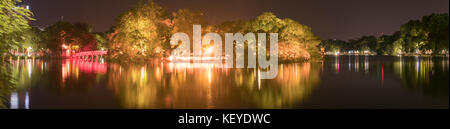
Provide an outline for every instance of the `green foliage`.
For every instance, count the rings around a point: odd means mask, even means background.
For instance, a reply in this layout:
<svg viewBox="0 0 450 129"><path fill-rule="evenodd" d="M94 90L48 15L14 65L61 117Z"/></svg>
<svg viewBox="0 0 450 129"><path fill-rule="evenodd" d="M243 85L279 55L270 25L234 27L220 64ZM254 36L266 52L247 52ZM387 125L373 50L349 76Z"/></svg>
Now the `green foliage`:
<svg viewBox="0 0 450 129"><path fill-rule="evenodd" d="M377 38L373 36L364 36L360 38L356 39L349 40L348 42L332 40L328 40L324 41L320 44L320 47L324 47L327 52L334 51L338 48L341 52L356 51L356 50L361 51L368 50L373 52L377 52L378 55L396 55L412 53L416 54L417 51L423 52L420 54L427 54L423 51L432 51L432 54L442 54L442 50L448 51L449 39L449 32L448 28L449 20L449 14L430 14L432 15L425 16L420 20L411 20L407 23L401 26L400 31L396 32L392 35L384 35Z"/></svg>
<svg viewBox="0 0 450 129"><path fill-rule="evenodd" d="M249 32L258 33L276 33L281 32L285 25L282 19L277 18L273 13L269 12L265 12L260 15L256 17L256 18L249 22L248 30Z"/></svg>
<svg viewBox="0 0 450 129"><path fill-rule="evenodd" d="M329 40L324 40L320 43L318 47L320 48L324 48L326 52L340 52L342 48L343 49L347 47L340 47L343 46L347 43L345 41L333 39L327 39ZM344 49L343 51L345 51Z"/></svg>
<svg viewBox="0 0 450 129"><path fill-rule="evenodd" d="M28 24L28 20L35 20L31 18L32 14L29 10L21 7L16 7L16 3L21 2L20 0L2 0L0 3L0 63L0 108L6 108L3 101L8 99L7 97L10 91L14 89L14 84L12 80L10 68L7 65L9 64L5 58L9 53L8 51L19 44L25 40L25 37L22 35L29 30L30 26Z"/></svg>
<svg viewBox="0 0 450 129"><path fill-rule="evenodd" d="M169 34L175 34L173 33L181 32L186 33L189 37L193 37L193 26L194 24L198 24L202 26L202 33L206 33L207 31L207 23L203 15L204 14L199 11L195 11L185 8L184 9L180 9L175 12L173 12L172 24L171 33ZM193 43L191 40L191 44Z"/></svg>
<svg viewBox="0 0 450 129"><path fill-rule="evenodd" d="M424 16L421 21L417 20L411 20L406 24L402 25L400 30L401 34L401 38L405 41L404 48L405 52L414 52L417 50L424 51L428 50L432 50L434 55L443 50L448 50L449 38L449 32L448 28L449 20L449 14L430 14L432 15Z"/></svg>
<svg viewBox="0 0 450 129"><path fill-rule="evenodd" d="M182 32L187 34L191 37L192 37L193 27L194 24L199 24L203 27L207 26L207 23L203 15L204 14L199 11L193 11L189 9L185 8L184 9L180 9L173 13L173 20L172 18L173 26L172 33Z"/></svg>
<svg viewBox="0 0 450 129"><path fill-rule="evenodd" d="M428 16L424 16L422 19L422 23L426 31L428 31L428 42L430 43L425 46L426 49L431 49L435 52L438 52L442 50L448 50L449 42L449 15L447 14L433 14Z"/></svg>
<svg viewBox="0 0 450 129"><path fill-rule="evenodd" d="M18 44L19 45L13 47L13 49L18 48L20 49L25 48L31 48L36 50L37 49L46 48L46 44L44 43L42 38L43 33L40 29L35 27L31 27L31 28L26 30L23 35L23 38L24 40Z"/></svg>
<svg viewBox="0 0 450 129"><path fill-rule="evenodd" d="M415 52L417 48L418 49L422 48L427 42L428 34L430 32L425 31L424 27L422 26L420 21L418 20L411 20L406 24L402 25L400 31L402 35L401 38L405 40L406 41L404 45L405 47L405 51L408 52Z"/></svg>
<svg viewBox="0 0 450 129"><path fill-rule="evenodd" d="M102 33L98 33L94 34L95 36L95 37L97 44L97 49L103 50L107 49L107 45L108 41L103 35Z"/></svg>
<svg viewBox="0 0 450 129"><path fill-rule="evenodd" d="M31 11L21 7L16 7L16 3L21 2L21 0L2 0L0 3L0 40L0 52L1 54L5 53L14 46L17 45L24 40L24 37L21 35L26 32L30 27L28 24L29 19L30 20L34 20L35 19L31 18L32 14Z"/></svg>
<svg viewBox="0 0 450 129"><path fill-rule="evenodd" d="M136 7L126 12L119 17L117 21L115 31L108 36L110 41L108 46L109 46L110 59L113 60L123 62L137 61L141 61L159 54L158 50L162 48L163 44L169 43L168 39L170 38L168 32L169 27L162 21L168 18L165 9L158 5L152 1L138 3Z"/></svg>

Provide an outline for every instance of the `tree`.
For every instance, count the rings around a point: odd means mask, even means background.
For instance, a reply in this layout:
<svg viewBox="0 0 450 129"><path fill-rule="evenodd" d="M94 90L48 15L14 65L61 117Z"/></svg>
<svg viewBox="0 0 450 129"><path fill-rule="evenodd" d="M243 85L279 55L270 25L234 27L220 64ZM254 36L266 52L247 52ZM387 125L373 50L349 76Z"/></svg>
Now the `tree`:
<svg viewBox="0 0 450 129"><path fill-rule="evenodd" d="M59 55L59 53L62 49L63 45L70 47L71 50L76 51L88 51L97 50L97 39L96 35L92 32L92 25L84 23L74 23L74 24L67 22L61 21L59 21L47 27L44 31L42 36L42 40L46 43L48 48L57 54L54 55Z"/></svg>
<svg viewBox="0 0 450 129"><path fill-rule="evenodd" d="M431 50L435 54L439 54L439 51L448 50L449 38L448 34L449 30L448 31L449 18L448 14L430 14L432 15L425 16L420 20L412 20L405 24L401 26L400 33L401 31L401 37L404 41L404 48L406 52L415 52L418 50L423 51L427 51Z"/></svg>
<svg viewBox="0 0 450 129"><path fill-rule="evenodd" d="M320 58L320 54L317 47L321 41L319 37L315 36L312 32L310 27L301 24L289 18L283 19L276 17L273 13L269 12L265 12L248 23L248 32L259 33L279 33L279 57L281 61L286 60L284 61L307 60L314 58Z"/></svg>
<svg viewBox="0 0 450 129"><path fill-rule="evenodd" d="M281 32L281 30L284 26L282 19L280 19L277 17L271 12L264 12L251 21L250 22L248 28L249 32L258 33L276 33Z"/></svg>
<svg viewBox="0 0 450 129"><path fill-rule="evenodd" d="M16 3L21 2L21 0L5 0L0 3L0 40L0 52L3 57L3 54L8 52L11 48L12 47L17 45L24 40L24 38L22 34L26 32L31 27L27 24L29 20L33 20L35 19L31 18L32 14L30 11L24 8L20 7L15 7Z"/></svg>
<svg viewBox="0 0 450 129"><path fill-rule="evenodd" d="M319 44L319 48L324 48L325 50L325 52L337 52L346 51L346 50L345 46L344 46L346 42L341 40L331 39L327 39L329 40L324 40Z"/></svg>
<svg viewBox="0 0 450 129"><path fill-rule="evenodd" d="M376 51L378 55L390 55L395 56L393 55L398 55L402 54L403 48L403 40L399 37L401 36L400 32L396 31L393 35L385 35L381 36L378 40L379 41L379 45L377 51Z"/></svg>
<svg viewBox="0 0 450 129"><path fill-rule="evenodd" d="M9 99L6 97L14 87L14 83L12 81L11 73L10 69L7 65L8 62L4 58L10 54L8 51L13 47L17 45L24 40L23 34L31 27L27 24L29 20L35 20L31 18L32 14L30 10L20 7L16 7L17 2L18 4L22 0L2 0L0 3L0 55L1 59L0 64L0 108L6 108L3 101Z"/></svg>
<svg viewBox="0 0 450 129"><path fill-rule="evenodd" d="M422 48L427 42L428 36L428 32L426 32L421 23L419 20L411 20L406 24L402 25L400 31L402 35L402 38L406 41L404 45L406 53L407 52L414 52L417 50L422 49Z"/></svg>
<svg viewBox="0 0 450 129"><path fill-rule="evenodd" d="M204 14L199 11L193 11L189 9L185 8L184 9L180 9L173 13L173 18L172 22L173 24L172 35L173 33L182 32L188 34L188 36L192 37L193 27L194 24L199 24L203 27L207 26L207 23L203 15Z"/></svg>
<svg viewBox="0 0 450 129"><path fill-rule="evenodd" d="M168 17L164 8L163 8L152 1L145 2L147 3L140 2L137 6L126 12L121 15L118 19L115 30L109 37L109 58L112 60L124 62L137 61L142 61L161 53L161 51L163 44L169 43L169 27L164 22Z"/></svg>
<svg viewBox="0 0 450 129"><path fill-rule="evenodd" d="M95 33L95 35L94 33L97 44L97 49L103 50L107 49L107 44L108 42L106 38L105 38L103 33Z"/></svg>
<svg viewBox="0 0 450 129"><path fill-rule="evenodd" d="M17 44L13 46L12 47L11 49L15 50L19 50L31 48L33 50L41 50L42 48L46 48L46 44L44 43L43 42L42 36L42 32L39 28L33 27L30 28L25 30L22 35L23 40Z"/></svg>
<svg viewBox="0 0 450 129"><path fill-rule="evenodd" d="M449 15L447 14L430 14L432 15L424 16L422 19L422 25L424 29L428 32L428 44L426 44L424 48L433 50L433 54L439 54L437 53L443 50L448 50L449 42Z"/></svg>

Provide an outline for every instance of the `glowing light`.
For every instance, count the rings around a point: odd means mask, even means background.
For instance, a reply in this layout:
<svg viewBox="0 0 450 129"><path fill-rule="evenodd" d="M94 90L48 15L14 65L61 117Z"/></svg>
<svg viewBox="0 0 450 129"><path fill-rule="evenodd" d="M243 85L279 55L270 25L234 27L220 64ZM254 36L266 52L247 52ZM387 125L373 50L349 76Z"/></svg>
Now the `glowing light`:
<svg viewBox="0 0 450 129"><path fill-rule="evenodd" d="M258 69L258 90L260 90L261 82L260 76L261 74L260 73L260 69Z"/></svg>
<svg viewBox="0 0 450 129"><path fill-rule="evenodd" d="M214 51L213 52L214 48L212 47L208 47L207 49L206 47L205 54L206 55L212 55Z"/></svg>
<svg viewBox="0 0 450 129"><path fill-rule="evenodd" d="M146 77L146 71L145 67L141 67L141 71L140 69L141 75L141 80L144 80Z"/></svg>
<svg viewBox="0 0 450 129"><path fill-rule="evenodd" d="M170 61L173 61L174 57L172 55L168 57L169 62Z"/></svg>
<svg viewBox="0 0 450 129"><path fill-rule="evenodd" d="M28 56L32 55L30 53L31 50L32 52L32 48L30 47L28 47L27 50L27 56Z"/></svg>
<svg viewBox="0 0 450 129"><path fill-rule="evenodd" d="M69 64L68 60L67 60L63 62L62 65L62 82L65 83L65 79L70 76L70 69L71 71L70 62Z"/></svg>
<svg viewBox="0 0 450 129"><path fill-rule="evenodd" d="M339 52L335 52L335 55L339 55L341 53Z"/></svg>
<svg viewBox="0 0 450 129"><path fill-rule="evenodd" d="M17 92L13 92L12 94L11 92L10 104L10 108L13 109L18 109L19 105L19 101L18 94Z"/></svg>
<svg viewBox="0 0 450 129"><path fill-rule="evenodd" d="M32 69L30 61L28 59L27 63L28 75L30 79L31 77L31 75Z"/></svg>

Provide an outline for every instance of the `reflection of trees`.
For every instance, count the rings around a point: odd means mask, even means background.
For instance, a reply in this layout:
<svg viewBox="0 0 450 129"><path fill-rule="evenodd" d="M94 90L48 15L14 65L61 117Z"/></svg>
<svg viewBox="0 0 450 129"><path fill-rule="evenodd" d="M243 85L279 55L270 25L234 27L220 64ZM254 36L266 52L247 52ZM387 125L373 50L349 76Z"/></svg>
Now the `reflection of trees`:
<svg viewBox="0 0 450 129"><path fill-rule="evenodd" d="M251 103L257 108L293 108L297 105L304 101L311 93L314 87L317 86L320 80L319 76L320 72L319 69L318 65L311 65L311 63L304 63L300 64L281 64L279 70L277 78L273 80L261 80L261 84L259 87L256 80L257 87L252 84L243 85L248 88L241 88L238 90L244 90L246 95L241 97L251 99ZM256 76L250 76L249 80L253 80L250 78ZM258 74L248 74L251 75L256 75Z"/></svg>
<svg viewBox="0 0 450 129"><path fill-rule="evenodd" d="M34 66L38 64L39 64L43 63L40 61L34 62L36 61L31 59L27 60L23 60L19 59L15 60L10 59L8 64L2 65L1 71L9 72L8 73L8 77L4 78L5 77L0 77L2 80L1 79L0 89L0 93L1 101L7 100L8 102L12 91L18 91L29 88L32 84L33 81L39 81L39 79L34 78L30 78L33 76L38 73L32 72ZM7 102L1 102L0 104L0 108L7 108L4 104ZM9 81L6 83L10 83L8 87L3 87L4 82L2 81ZM10 79L8 80L3 80L5 79ZM0 76L4 76L5 75L0 75ZM0 74L4 74L3 72Z"/></svg>
<svg viewBox="0 0 450 129"><path fill-rule="evenodd" d="M422 93L426 96L436 97L439 96L448 96L449 84L448 82L449 78L448 70L449 66L448 62L448 58L444 58L436 57L435 58L429 57L400 57L400 59L394 63L394 69L395 73L399 75L403 82L413 91Z"/></svg>
<svg viewBox="0 0 450 129"><path fill-rule="evenodd" d="M33 60L35 59L22 60L14 60L11 64L12 71L12 75L15 80L18 90L24 90L32 88L34 86L36 86L32 84L42 84L38 86L45 86L51 90L58 92L70 92L85 91L89 89L89 87L98 82L102 77L102 73L95 73L99 67L88 67L92 70L83 70L83 67L87 66L91 66L96 62L86 62L78 60L50 60L46 61L42 60ZM97 79L92 81L92 78Z"/></svg>
<svg viewBox="0 0 450 129"><path fill-rule="evenodd" d="M278 77L273 80L258 80L258 71L254 69L227 69L213 68L213 66L205 64L198 66L201 68L192 68L194 64L159 64L158 63L139 66L125 66L111 65L109 74L108 87L113 90L120 99L122 106L126 108L292 108L296 105L301 103L311 92L312 88L319 82L319 68L309 63L299 64L288 64L280 65Z"/></svg>
<svg viewBox="0 0 450 129"><path fill-rule="evenodd" d="M2 60L1 62L0 60L0 109L6 108L8 107L5 104L7 100L8 102L8 98L10 94L10 91L14 89L11 76L10 75L10 68L6 65L8 65L8 63Z"/></svg>
<svg viewBox="0 0 450 129"><path fill-rule="evenodd" d="M314 87L317 86L320 81L320 72L319 65L313 65L310 63L305 63L303 64L286 64L281 66L282 70L280 71L277 79L277 83L272 86L279 86L279 88L281 93L275 94L274 98L278 99L273 105L269 105L265 104L264 108L265 107L270 106L268 107L274 106L277 108L283 107L284 108L293 108L299 101L301 102L307 98L311 94ZM268 103L270 103L266 101L262 103Z"/></svg>
<svg viewBox="0 0 450 129"><path fill-rule="evenodd" d="M208 95L208 87L209 83L208 76L208 72L203 70L195 73L191 70L188 69L176 68L178 66L168 65L155 65L133 66L129 66L123 67L115 65L112 65L111 69L116 72L110 72L108 83L109 88L114 90L121 100L121 104L126 108L194 108L205 107L207 103L206 99ZM173 67L165 69L162 67Z"/></svg>

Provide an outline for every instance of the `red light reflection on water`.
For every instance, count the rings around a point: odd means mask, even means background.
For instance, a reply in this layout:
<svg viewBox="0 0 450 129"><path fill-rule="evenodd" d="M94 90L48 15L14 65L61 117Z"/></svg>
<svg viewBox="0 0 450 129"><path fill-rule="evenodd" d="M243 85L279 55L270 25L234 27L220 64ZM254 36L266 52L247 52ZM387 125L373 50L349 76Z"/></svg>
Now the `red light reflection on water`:
<svg viewBox="0 0 450 129"><path fill-rule="evenodd" d="M62 65L61 69L62 71L62 75L63 81L68 77L72 75L76 76L78 79L79 72L91 74L106 74L107 70L107 64L102 61L99 62L95 61L82 60L74 59L65 59L67 60L63 60L61 65Z"/></svg>
<svg viewBox="0 0 450 129"><path fill-rule="evenodd" d="M96 73L105 74L107 71L107 65L106 63L98 62L93 62L81 60L72 60L73 65L79 68L81 72L90 73Z"/></svg>

